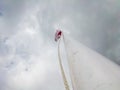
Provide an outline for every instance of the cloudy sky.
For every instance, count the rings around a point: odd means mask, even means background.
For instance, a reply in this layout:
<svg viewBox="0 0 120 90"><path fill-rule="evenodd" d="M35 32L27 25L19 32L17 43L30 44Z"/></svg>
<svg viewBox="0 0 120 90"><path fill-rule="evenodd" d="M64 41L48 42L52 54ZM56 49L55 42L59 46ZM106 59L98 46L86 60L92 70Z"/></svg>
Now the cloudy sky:
<svg viewBox="0 0 120 90"><path fill-rule="evenodd" d="M120 29L120 1L118 0L0 0L0 90L64 90L64 87L61 76L57 56L57 45L54 41L54 34L56 29L61 29L67 34L85 45L98 52L105 56L114 62L120 65Z"/></svg>

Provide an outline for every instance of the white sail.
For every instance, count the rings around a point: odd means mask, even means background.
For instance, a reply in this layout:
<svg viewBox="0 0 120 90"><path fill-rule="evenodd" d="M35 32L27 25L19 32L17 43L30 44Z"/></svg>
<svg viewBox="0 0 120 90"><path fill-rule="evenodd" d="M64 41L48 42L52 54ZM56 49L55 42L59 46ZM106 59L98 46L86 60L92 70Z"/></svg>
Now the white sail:
<svg viewBox="0 0 120 90"><path fill-rule="evenodd" d="M120 90L120 67L108 59L94 51L87 47L81 44L74 40L66 38L64 38L65 44L68 60L69 67L71 80L72 80L73 88L73 90Z"/></svg>

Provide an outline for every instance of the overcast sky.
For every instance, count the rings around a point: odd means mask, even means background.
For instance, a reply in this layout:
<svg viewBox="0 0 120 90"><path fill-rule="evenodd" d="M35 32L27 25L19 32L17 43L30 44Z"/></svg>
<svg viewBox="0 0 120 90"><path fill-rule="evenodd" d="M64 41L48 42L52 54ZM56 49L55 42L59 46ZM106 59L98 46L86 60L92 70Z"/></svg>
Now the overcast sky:
<svg viewBox="0 0 120 90"><path fill-rule="evenodd" d="M61 29L67 34L85 45L107 57L108 58L118 64L120 64L120 25L120 0L0 0L0 90L64 90L64 88L59 68L57 56L57 45L54 41L54 34L56 29Z"/></svg>

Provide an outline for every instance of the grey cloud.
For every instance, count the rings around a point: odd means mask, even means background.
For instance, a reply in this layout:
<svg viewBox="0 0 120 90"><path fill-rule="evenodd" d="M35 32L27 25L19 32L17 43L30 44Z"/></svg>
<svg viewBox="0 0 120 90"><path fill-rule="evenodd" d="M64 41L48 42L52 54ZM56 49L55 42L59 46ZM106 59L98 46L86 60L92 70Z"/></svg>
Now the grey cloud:
<svg viewBox="0 0 120 90"><path fill-rule="evenodd" d="M0 19L1 19L0 22L1 26L0 24L1 31L0 29L0 34L3 36L8 37L12 35L19 30L17 30L18 28L17 27L19 23L21 18L23 18L23 14L25 9L24 10L25 6L24 8L25 4L24 6L25 3L22 1L7 0L1 0L0 2L0 6L2 14L1 18Z"/></svg>
<svg viewBox="0 0 120 90"><path fill-rule="evenodd" d="M0 0L3 14L0 18L0 37L2 37L0 43L0 57L1 61L6 60L9 61L2 66L6 66L7 70L0 75L5 74L5 77L0 76L3 82L2 81L0 85L4 84L1 90L5 90L4 87L9 86L7 90L19 90L19 86L18 84L22 85L20 78L26 80L25 76L29 73L32 77L32 75L38 78L35 82L35 89L33 84L32 86L27 82L29 86L25 87L23 85L22 89L25 90L28 88L32 90L38 89L45 90L61 90L64 88L60 74L59 69L57 62L57 55L56 44L54 41L54 33L56 28L60 28L64 31L68 32L71 37L81 42L91 48L99 52L119 64L120 64L119 55L120 44L119 41L119 33L120 35L119 26L120 21L119 18L119 5L117 1L107 0L54 0L50 1L46 0L42 1L42 0L17 1L11 0ZM43 67L47 67L44 78L46 79L42 83L38 84L41 79L36 76L37 71L40 76L42 71L39 66L40 65L35 66L37 62L42 66L40 62L45 61L45 65ZM16 84L12 86L9 82L9 79L12 83L14 81L13 76L16 77ZM18 74L23 73L23 78ZM30 84L35 80L30 79ZM3 56L8 58L2 58ZM35 72L33 71L37 69ZM45 70L45 68L42 69Z"/></svg>

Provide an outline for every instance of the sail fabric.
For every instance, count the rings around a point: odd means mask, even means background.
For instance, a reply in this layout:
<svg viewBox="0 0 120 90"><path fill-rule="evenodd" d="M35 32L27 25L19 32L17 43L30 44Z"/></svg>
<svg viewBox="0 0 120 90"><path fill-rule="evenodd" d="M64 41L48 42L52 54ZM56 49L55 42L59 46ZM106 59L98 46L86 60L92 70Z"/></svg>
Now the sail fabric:
<svg viewBox="0 0 120 90"><path fill-rule="evenodd" d="M120 69L119 65L116 64L111 61L103 56L94 51L78 42L70 38L64 37L64 39L63 39L65 44L69 67L71 80L72 80L73 90L120 90Z"/></svg>

